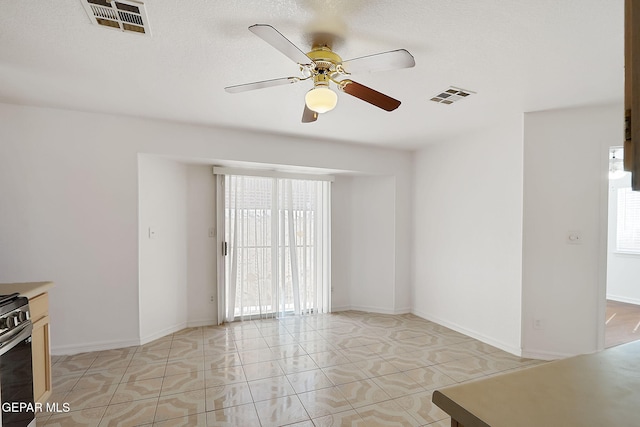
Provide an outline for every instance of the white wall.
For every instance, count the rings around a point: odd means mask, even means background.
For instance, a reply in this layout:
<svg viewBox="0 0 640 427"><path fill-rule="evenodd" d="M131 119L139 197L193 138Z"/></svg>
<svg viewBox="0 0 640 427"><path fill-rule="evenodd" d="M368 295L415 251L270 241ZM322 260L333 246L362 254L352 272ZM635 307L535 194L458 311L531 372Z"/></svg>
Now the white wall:
<svg viewBox="0 0 640 427"><path fill-rule="evenodd" d="M140 339L144 343L189 326L213 325L217 322L216 262L216 245L215 235L210 237L209 230L215 226L215 182L211 166L205 165L188 164L167 158L143 154L139 154L139 250L140 254L139 273L139 297ZM149 238L149 227L153 227L157 233L155 238Z"/></svg>
<svg viewBox="0 0 640 427"><path fill-rule="evenodd" d="M171 160L149 155L140 155L138 159L139 187L139 299L140 339L145 343L186 327L187 318L187 166ZM148 233L151 228L155 234L152 236Z"/></svg>
<svg viewBox="0 0 640 427"><path fill-rule="evenodd" d="M336 311L349 310L351 306L350 293L352 270L353 263L351 245L349 236L353 227L352 222L351 206L352 184L353 177L346 175L338 175L332 184L331 193L331 238L332 242L331 255L331 300L332 310Z"/></svg>
<svg viewBox="0 0 640 427"><path fill-rule="evenodd" d="M412 264L414 232L413 226L414 204L414 173L413 152L409 162L403 167L407 168L400 173L387 174L394 177L395 185L394 200L394 212L395 222L394 237L395 266L394 313L408 313L413 309L412 292L412 287L403 285L413 283L413 275Z"/></svg>
<svg viewBox="0 0 640 427"><path fill-rule="evenodd" d="M520 353L522 218L522 116L514 116L495 126L467 137L428 146L415 154L414 179L414 313L514 353Z"/></svg>
<svg viewBox="0 0 640 427"><path fill-rule="evenodd" d="M332 188L332 307L336 311L349 309L382 313L406 313L410 311L408 303L402 307L396 300L399 286L396 286L396 262L394 262L395 247L396 211L395 205L396 193L395 177L366 175L348 176L337 176Z"/></svg>
<svg viewBox="0 0 640 427"><path fill-rule="evenodd" d="M209 235L209 231L212 227L215 234L216 216L216 186L212 168L208 165L197 165L189 164L187 168L187 246L187 296L188 300L187 325L192 326L212 325L217 323L217 286L216 237ZM210 302L213 296L214 302Z"/></svg>
<svg viewBox="0 0 640 427"><path fill-rule="evenodd" d="M359 176L352 179L351 212L350 251L352 255L350 277L350 300L352 309L385 313L396 313L395 294L395 263L393 259L395 252L394 230L395 226L395 181L393 177L377 176ZM405 312L409 312L409 307L405 307Z"/></svg>
<svg viewBox="0 0 640 427"><path fill-rule="evenodd" d="M54 351L58 353L75 352L79 346L86 348L107 348L137 344L139 340L138 297L138 236L137 157L129 139L119 133L121 121L115 117L86 115L68 112L11 106L0 104L0 282L21 282L51 280L57 283L50 293L51 331Z"/></svg>
<svg viewBox="0 0 640 427"><path fill-rule="evenodd" d="M528 356L551 358L592 352L602 347L603 339L606 270L607 178L608 147L622 141L622 106L612 106L559 110L525 114L524 161L523 323L523 353ZM582 241L580 245L567 244L567 234L571 231L579 231ZM540 328L534 328L535 319L541 322Z"/></svg>
<svg viewBox="0 0 640 427"><path fill-rule="evenodd" d="M617 207L615 194L619 188L630 187L631 183L630 174L626 174L621 178L609 181L608 232L607 282L607 298L618 301L635 304L640 304L640 286L638 285L640 276L640 255L636 254L621 253L616 251L616 223Z"/></svg>
<svg viewBox="0 0 640 427"><path fill-rule="evenodd" d="M365 174L394 176L396 181L394 242L396 253L390 256L390 262L395 262L395 292L400 299L408 301L410 290L410 274L411 214L411 153L393 150L284 136L180 124L126 117L0 104L0 247L0 282L51 280L57 284L51 292L51 320L53 352L59 354L137 344L140 339L138 289L138 153L160 155L185 160L213 163L222 160L288 165L355 171Z"/></svg>

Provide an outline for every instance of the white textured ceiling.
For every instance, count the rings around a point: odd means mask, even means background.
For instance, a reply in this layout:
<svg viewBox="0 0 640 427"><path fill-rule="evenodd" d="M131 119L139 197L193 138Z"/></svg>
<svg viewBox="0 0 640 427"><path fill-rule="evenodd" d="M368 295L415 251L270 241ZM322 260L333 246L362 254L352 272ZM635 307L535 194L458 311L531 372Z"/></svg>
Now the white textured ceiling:
<svg viewBox="0 0 640 427"><path fill-rule="evenodd" d="M623 0L397 0L272 0L149 0L145 2L153 35L147 37L113 31L91 24L79 0L0 0L0 102L139 116L167 120L341 140L402 148L413 148L481 127L523 112L621 101L623 96ZM340 92L337 109L320 116L316 123L301 124L304 94L311 86L310 81L236 94L225 93L223 86L298 75L297 65L246 29L254 23L271 24L305 52L310 49L306 35L314 28L342 33L344 41L333 49L346 59L404 47L415 56L415 68L354 75L352 79L403 101L401 106L391 114ZM440 105L428 99L451 85L478 92L474 96L452 105Z"/></svg>

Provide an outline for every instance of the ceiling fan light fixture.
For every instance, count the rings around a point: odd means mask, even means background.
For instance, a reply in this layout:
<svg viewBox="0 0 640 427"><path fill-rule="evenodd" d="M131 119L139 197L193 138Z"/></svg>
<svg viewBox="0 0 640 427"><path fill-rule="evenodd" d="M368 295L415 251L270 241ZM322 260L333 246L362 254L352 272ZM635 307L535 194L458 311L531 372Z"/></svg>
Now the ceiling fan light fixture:
<svg viewBox="0 0 640 427"><path fill-rule="evenodd" d="M338 99L337 94L326 86L317 86L310 90L305 96L305 103L309 109L318 113L324 113L330 111L335 108Z"/></svg>

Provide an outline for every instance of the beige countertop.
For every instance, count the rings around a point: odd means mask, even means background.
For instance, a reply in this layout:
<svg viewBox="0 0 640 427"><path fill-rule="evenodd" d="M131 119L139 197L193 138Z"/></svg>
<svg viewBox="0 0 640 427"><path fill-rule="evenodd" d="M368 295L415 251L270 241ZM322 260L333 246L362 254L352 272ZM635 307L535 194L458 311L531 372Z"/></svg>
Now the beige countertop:
<svg viewBox="0 0 640 427"><path fill-rule="evenodd" d="M26 282L24 283L8 283L0 284L0 294L3 295L11 294L16 292L28 298L32 298L38 295L48 291L53 286L53 282Z"/></svg>
<svg viewBox="0 0 640 427"><path fill-rule="evenodd" d="M446 388L434 392L432 401L465 427L487 427L517 426L524 427L559 426L567 427L574 426L640 426L640 340L589 355L578 356L548 363L519 371Z"/></svg>

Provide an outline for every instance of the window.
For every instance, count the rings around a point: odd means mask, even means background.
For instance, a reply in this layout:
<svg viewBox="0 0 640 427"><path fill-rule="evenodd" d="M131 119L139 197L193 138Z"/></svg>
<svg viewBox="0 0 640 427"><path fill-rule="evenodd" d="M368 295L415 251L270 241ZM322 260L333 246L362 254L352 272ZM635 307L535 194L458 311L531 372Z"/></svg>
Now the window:
<svg viewBox="0 0 640 427"><path fill-rule="evenodd" d="M616 251L625 252L640 253L640 192L631 191L631 187L625 187L617 189L617 206Z"/></svg>
<svg viewBox="0 0 640 427"><path fill-rule="evenodd" d="M219 222L224 228L224 247L228 249L223 265L225 283L219 282L219 291L224 300L224 320L249 319L296 314L322 313L330 310L330 274L329 267L330 235L329 200L330 182L326 180L291 178L287 176L254 176L233 174L223 168L213 168L221 181L222 202L218 212Z"/></svg>

